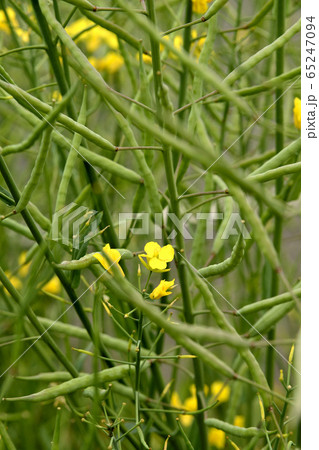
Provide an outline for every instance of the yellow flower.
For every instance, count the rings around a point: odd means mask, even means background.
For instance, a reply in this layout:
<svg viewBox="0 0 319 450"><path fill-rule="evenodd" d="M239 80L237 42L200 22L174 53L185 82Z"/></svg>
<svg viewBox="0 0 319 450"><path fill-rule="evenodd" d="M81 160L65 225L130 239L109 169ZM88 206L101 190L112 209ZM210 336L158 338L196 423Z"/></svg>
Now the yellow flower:
<svg viewBox="0 0 319 450"><path fill-rule="evenodd" d="M183 46L183 40L182 36L178 35L174 37L174 41L173 42L174 46L177 50L181 50Z"/></svg>
<svg viewBox="0 0 319 450"><path fill-rule="evenodd" d="M230 387L222 382L220 381L216 381L212 383L211 387L211 391L213 395L220 403L227 402L229 398L230 394Z"/></svg>
<svg viewBox="0 0 319 450"><path fill-rule="evenodd" d="M245 425L245 417L242 415L236 415L234 419L234 425L238 427L244 427Z"/></svg>
<svg viewBox="0 0 319 450"><path fill-rule="evenodd" d="M124 63L123 57L119 54L115 52L109 52L105 57L101 58L90 57L89 62L99 71L105 71L111 74L115 73L121 68Z"/></svg>
<svg viewBox="0 0 319 450"><path fill-rule="evenodd" d="M27 275L31 264L31 262L25 263L26 259L27 252L25 251L19 255L18 262L21 267L20 268L18 272L19 276L24 277Z"/></svg>
<svg viewBox="0 0 319 450"><path fill-rule="evenodd" d="M115 249L111 249L109 244L106 244L103 248L103 253L112 261L111 265L108 261L101 253L94 253L94 255L93 255L108 272L113 275L113 273L111 267L115 264L120 271L123 277L124 277L124 273L122 269L118 263L120 261L121 257L120 253L119 251Z"/></svg>
<svg viewBox="0 0 319 450"><path fill-rule="evenodd" d="M166 269L167 263L172 261L174 257L174 249L170 244L163 247L160 247L159 243L153 242L148 242L144 248L145 253L138 256L143 265L149 270L155 272L165 272L171 269ZM142 257L145 257L147 261L145 262Z"/></svg>
<svg viewBox="0 0 319 450"><path fill-rule="evenodd" d="M42 288L43 291L49 293L54 294L58 294L61 290L61 283L59 279L55 274Z"/></svg>
<svg viewBox="0 0 319 450"><path fill-rule="evenodd" d="M150 298L154 300L157 300L164 296L167 296L171 294L171 291L168 291L168 289L172 289L176 286L174 286L175 279L174 279L171 281L161 280L159 285L154 289L150 295Z"/></svg>
<svg viewBox="0 0 319 450"><path fill-rule="evenodd" d="M203 14L206 12L207 8L207 3L208 3L212 0L192 0L193 8L193 12L201 14Z"/></svg>
<svg viewBox="0 0 319 450"><path fill-rule="evenodd" d="M215 428L211 428L209 431L208 436L209 443L218 449L223 449L225 446L226 440L226 436L224 431Z"/></svg>
<svg viewBox="0 0 319 450"><path fill-rule="evenodd" d="M300 130L301 128L301 101L300 99L296 97L294 100L294 106L293 110L294 118L294 124L296 128Z"/></svg>
<svg viewBox="0 0 319 450"><path fill-rule="evenodd" d="M54 92L53 90L52 97L52 101L58 102L62 100L62 96L60 92L56 90Z"/></svg>

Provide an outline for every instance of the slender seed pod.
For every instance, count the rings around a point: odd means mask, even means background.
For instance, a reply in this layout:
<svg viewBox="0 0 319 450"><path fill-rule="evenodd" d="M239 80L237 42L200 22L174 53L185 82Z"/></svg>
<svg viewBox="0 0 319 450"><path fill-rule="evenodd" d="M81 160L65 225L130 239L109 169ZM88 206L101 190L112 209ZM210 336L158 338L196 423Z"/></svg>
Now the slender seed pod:
<svg viewBox="0 0 319 450"><path fill-rule="evenodd" d="M280 262L276 251L258 215L254 212L252 208L249 204L244 194L239 187L234 184L235 183L229 181L228 183L231 193L236 200L242 212L243 216L247 222L252 228L253 233L253 237L262 252L268 260L274 270L280 270Z"/></svg>
<svg viewBox="0 0 319 450"><path fill-rule="evenodd" d="M274 41L270 44L259 51L245 61L230 73L224 80L225 84L231 85L260 62L264 59L269 56L280 48L284 46L294 35L300 31L301 27L301 18L295 24L290 27L287 31Z"/></svg>
<svg viewBox="0 0 319 450"><path fill-rule="evenodd" d="M250 176L249 179L254 181L261 182L266 182L283 176L289 174L297 173L301 171L301 162L296 162L298 163L289 164L275 169L269 170L265 172Z"/></svg>
<svg viewBox="0 0 319 450"><path fill-rule="evenodd" d="M286 163L289 159L295 156L300 152L301 146L301 138L299 138L290 144L270 159L257 169L250 174L248 178L265 172L279 167Z"/></svg>
<svg viewBox="0 0 319 450"><path fill-rule="evenodd" d="M218 264L215 264L199 269L199 274L206 278L212 276L221 276L226 274L235 269L241 261L244 255L246 244L242 232L239 235L237 240L234 246L230 257Z"/></svg>
<svg viewBox="0 0 319 450"><path fill-rule="evenodd" d="M43 135L43 139L42 139L39 152L34 166L29 179L21 194L20 199L15 209L17 213L24 209L28 204L34 191L36 188L40 178L45 163L46 157L48 153L50 148L52 128L46 128Z"/></svg>
<svg viewBox="0 0 319 450"><path fill-rule="evenodd" d="M60 385L47 388L39 392L25 396L19 397L6 398L5 401L20 401L39 402L52 400L60 396L67 395L72 393L80 389L84 389L95 384L102 384L116 380L120 380L126 377L130 371L134 370L134 368L127 365L121 365L100 371L100 372L82 376L62 383Z"/></svg>
<svg viewBox="0 0 319 450"><path fill-rule="evenodd" d="M216 428L224 431L225 433L242 438L248 438L256 436L260 436L264 435L264 431L259 429L255 427L243 428L245 427L239 427L223 421L215 418L208 418L205 422L207 426Z"/></svg>
<svg viewBox="0 0 319 450"><path fill-rule="evenodd" d="M292 293L288 292L271 298L262 300L257 302L248 304L237 311L237 315L244 315L254 313L262 310L271 308L280 304L288 302L293 299L292 297ZM293 293L296 297L300 297L301 293L301 288L293 289Z"/></svg>
<svg viewBox="0 0 319 450"><path fill-rule="evenodd" d="M8 218L5 220L0 222L0 225L12 230L21 235L24 236L29 239L34 241L34 236L33 238L32 234L27 227L9 218Z"/></svg>
<svg viewBox="0 0 319 450"><path fill-rule="evenodd" d="M275 306L265 313L253 326L246 335L248 337L252 337L259 336L264 333L268 331L285 316L294 308L296 304L294 300L293 300L283 304Z"/></svg>
<svg viewBox="0 0 319 450"><path fill-rule="evenodd" d="M64 206L65 206L68 187L72 174L78 154L82 139L82 136L76 133L73 138L70 151L67 158L62 176L57 195L56 205L55 209L56 211L60 210ZM82 103L78 119L78 123L84 125L86 120L86 115L87 109L86 105L87 101L87 89L85 85L84 87Z"/></svg>
<svg viewBox="0 0 319 450"><path fill-rule="evenodd" d="M4 81L0 79L0 87L7 92L23 106L34 114L36 112L49 114L53 108L48 105L37 98L26 92L17 86ZM109 141L93 131L64 114L60 113L56 121L66 128L81 135L101 148L106 150L115 151L115 146L109 142ZM61 101L57 106L61 105ZM37 117L39 117L37 113Z"/></svg>
<svg viewBox="0 0 319 450"><path fill-rule="evenodd" d="M81 270L91 266L92 264L96 264L100 262L95 258L93 253L91 253L84 256L77 260L65 261L59 264L55 264L55 266L64 270L70 270L68 271L77 270ZM118 249L116 249L121 255L121 259L132 259L134 254L130 251L126 249L122 248Z"/></svg>
<svg viewBox="0 0 319 450"><path fill-rule="evenodd" d="M228 1L229 0L215 0L203 16L201 20L203 21L203 22L208 20L214 16Z"/></svg>
<svg viewBox="0 0 319 450"><path fill-rule="evenodd" d="M222 247L224 243L222 237L227 227L227 225L233 212L233 208L234 202L231 196L227 196L224 200L223 218L219 226L215 237L213 241L212 252L214 256L218 254ZM215 175L215 179L220 188L224 190L228 189L228 187L224 181L219 177Z"/></svg>

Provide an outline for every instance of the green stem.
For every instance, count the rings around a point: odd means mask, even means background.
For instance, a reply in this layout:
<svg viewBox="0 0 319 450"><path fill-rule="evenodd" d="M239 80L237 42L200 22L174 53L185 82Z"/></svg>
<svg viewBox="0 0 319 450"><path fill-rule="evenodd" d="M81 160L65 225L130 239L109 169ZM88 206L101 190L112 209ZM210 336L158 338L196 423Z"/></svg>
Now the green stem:
<svg viewBox="0 0 319 450"><path fill-rule="evenodd" d="M284 136L283 132L284 118L284 109L283 88L276 88L276 104L275 106L276 126L275 145L277 154L284 148ZM276 5L275 3L277 20L276 27L276 38L279 38L285 31L285 9L286 0L276 0ZM275 354L274 348L270 346L267 351L266 364L266 374L269 385L272 389L274 378ZM274 218L275 224L274 228L273 243L278 255L280 254L283 221L282 223L282 218L277 216ZM279 47L276 52L276 76L280 76L284 71L284 47ZM275 296L278 294L279 280L279 276L277 271L273 270L271 278L271 296ZM276 194L279 194L283 185L283 179L281 177L276 180ZM269 340L274 340L276 335L275 327L269 331L267 338Z"/></svg>

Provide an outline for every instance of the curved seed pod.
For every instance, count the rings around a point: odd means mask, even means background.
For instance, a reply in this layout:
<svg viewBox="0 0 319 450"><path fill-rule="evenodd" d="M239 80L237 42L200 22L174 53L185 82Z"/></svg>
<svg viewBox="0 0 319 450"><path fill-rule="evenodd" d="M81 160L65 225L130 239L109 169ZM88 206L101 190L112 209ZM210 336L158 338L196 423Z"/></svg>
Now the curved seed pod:
<svg viewBox="0 0 319 450"><path fill-rule="evenodd" d="M277 50L285 45L294 35L300 31L301 27L301 18L295 24L290 27L287 31L274 41L270 44L259 51L245 61L230 73L224 80L225 84L232 85L236 81L244 74L255 66L264 59L269 56Z"/></svg>
<svg viewBox="0 0 319 450"><path fill-rule="evenodd" d="M243 438L258 436L260 435L260 436L264 435L264 431L254 427L245 428L236 426L215 418L209 418L205 420L205 424L210 427L213 427L222 430L226 433L235 436Z"/></svg>
<svg viewBox="0 0 319 450"><path fill-rule="evenodd" d="M26 237L29 239L34 241L34 238L32 234L29 229L25 226L9 218L8 218L5 220L0 222L0 225L10 229L21 235Z"/></svg>
<svg viewBox="0 0 319 450"><path fill-rule="evenodd" d="M224 5L224 4L228 2L228 0L215 0L213 3L206 12L201 19L203 22L208 20L216 14Z"/></svg>
<svg viewBox="0 0 319 450"><path fill-rule="evenodd" d="M280 270L280 262L276 251L266 231L260 218L254 211L248 202L245 195L242 191L237 185L230 181L228 183L231 193L237 202L242 212L243 216L247 222L252 228L253 233L253 237L259 247L261 251L268 260L274 270Z"/></svg>
<svg viewBox="0 0 319 450"><path fill-rule="evenodd" d="M287 146L257 169L251 173L248 177L249 179L254 176L279 167L283 165L291 158L299 153L301 149L301 138L299 138Z"/></svg>
<svg viewBox="0 0 319 450"><path fill-rule="evenodd" d="M265 172L250 176L249 177L250 180L260 182L266 182L283 176L288 174L292 174L301 171L301 162L297 162L297 163L290 164L270 170L269 170Z"/></svg>
<svg viewBox="0 0 319 450"><path fill-rule="evenodd" d="M282 305L275 306L264 314L253 326L247 333L246 336L250 338L250 337L254 337L264 333L268 331L294 308L296 303L293 300L289 302Z"/></svg>
<svg viewBox="0 0 319 450"><path fill-rule="evenodd" d="M71 178L73 169L77 158L79 148L82 140L82 136L76 133L73 138L70 151L67 158L62 176L57 195L56 206L55 210L57 211L65 206L66 199L69 182ZM82 103L80 111L78 118L78 123L84 125L86 121L86 114L87 110L86 106L87 100L87 89L85 85L84 87Z"/></svg>
<svg viewBox="0 0 319 450"><path fill-rule="evenodd" d="M213 255L217 255L222 247L223 243L222 236L226 228L232 213L233 213L233 206L234 202L231 196L224 197L224 208L223 212L224 216L220 224L216 235L213 241L212 251ZM215 176L216 181L220 188L224 190L228 189L228 187L223 180L219 176Z"/></svg>
<svg viewBox="0 0 319 450"><path fill-rule="evenodd" d="M20 400L34 402L47 401L57 398L55 397L66 395L74 392L80 389L84 389L90 386L114 381L115 380L119 380L124 378L129 374L129 370L134 371L134 368L127 365L121 365L113 368L105 369L97 373L86 375L64 382L57 386L50 387L36 393L20 397L6 398L5 401L18 401Z"/></svg>
<svg viewBox="0 0 319 450"><path fill-rule="evenodd" d="M98 260L95 258L93 253L91 253L84 256L77 260L65 261L59 264L55 264L55 267L57 267L64 270L70 270L68 271L77 270L81 270L89 267L93 264L99 264ZM121 255L121 259L132 259L133 257L133 253L127 249L119 248L120 249L116 249Z"/></svg>
<svg viewBox="0 0 319 450"><path fill-rule="evenodd" d="M8 154L20 152L27 149L31 147L41 134L47 127L53 128L54 123L57 118L63 109L68 103L71 99L76 91L79 83L75 83L69 91L57 105L53 108L49 107L48 111L48 115L38 124L28 138L20 143L8 146L3 149L2 153L4 156Z"/></svg>
<svg viewBox="0 0 319 450"><path fill-rule="evenodd" d="M35 114L36 111L47 114L51 112L53 108L25 91L16 85L8 83L0 79L0 87L10 94L18 102L25 108ZM115 146L106 139L88 128L65 115L60 112L57 122L76 133L80 134L91 142L103 149L115 151Z"/></svg>
<svg viewBox="0 0 319 450"><path fill-rule="evenodd" d="M242 233L240 233L238 238L234 246L230 257L218 264L214 264L207 267L202 268L198 271L201 276L206 278L210 276L214 276L218 275L221 276L226 274L235 269L242 259L244 254L246 244Z"/></svg>
<svg viewBox="0 0 319 450"><path fill-rule="evenodd" d="M44 132L40 147L40 149L36 159L35 164L33 168L29 179L21 194L20 199L15 209L17 213L24 209L28 204L34 191L36 188L42 172L45 163L46 157L48 153L50 148L52 128L47 128Z"/></svg>
<svg viewBox="0 0 319 450"><path fill-rule="evenodd" d="M243 315L257 312L258 311L270 308L287 302L293 299L292 293L288 292L287 293L281 294L277 296L259 301L255 303L251 303L241 308L237 311L237 315ZM301 293L301 289L299 288L292 291L296 297L300 297Z"/></svg>
<svg viewBox="0 0 319 450"><path fill-rule="evenodd" d="M228 402L227 407L227 413L226 411L225 421L229 423L233 423L236 415L238 414L239 408L241 402L243 391L243 386L235 380L230 383L231 391L231 395ZM240 376L245 376L248 369L246 364L243 361L239 354L238 357L238 364L236 364L237 360L233 365L233 369L237 371Z"/></svg>

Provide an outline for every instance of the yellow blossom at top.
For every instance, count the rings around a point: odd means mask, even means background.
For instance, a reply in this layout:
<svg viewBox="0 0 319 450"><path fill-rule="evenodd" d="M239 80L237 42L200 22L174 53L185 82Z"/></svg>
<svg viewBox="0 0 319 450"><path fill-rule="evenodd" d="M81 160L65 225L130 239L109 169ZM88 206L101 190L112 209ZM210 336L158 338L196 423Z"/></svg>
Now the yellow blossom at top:
<svg viewBox="0 0 319 450"><path fill-rule="evenodd" d="M201 14L203 14L206 12L207 8L207 3L208 3L212 0L192 0L193 8L193 12Z"/></svg>
<svg viewBox="0 0 319 450"><path fill-rule="evenodd" d="M19 276L24 277L28 274L30 268L31 262L25 263L26 262L26 258L27 252L25 251L19 255L18 262L20 267L21 266L18 272Z"/></svg>
<svg viewBox="0 0 319 450"><path fill-rule="evenodd" d="M215 428L211 428L208 433L208 438L209 444L217 448L218 449L223 449L225 446L226 440L226 436L224 431Z"/></svg>
<svg viewBox="0 0 319 450"><path fill-rule="evenodd" d="M301 128L301 101L300 99L296 97L294 100L294 106L293 110L294 118L294 124L296 128L300 130Z"/></svg>
<svg viewBox="0 0 319 450"><path fill-rule="evenodd" d="M61 290L61 283L59 279L55 274L42 288L42 291L47 292L45 293L58 294Z"/></svg>
<svg viewBox="0 0 319 450"><path fill-rule="evenodd" d="M158 243L154 242L148 242L144 248L145 253L138 256L143 265L149 270L155 272L165 272L171 269L166 269L167 263L172 261L174 257L174 251L173 247L169 244L163 247L161 247ZM146 258L146 262L145 262L143 258Z"/></svg>
<svg viewBox="0 0 319 450"><path fill-rule="evenodd" d="M221 403L226 402L228 401L230 394L230 388L227 384L226 386L222 381L216 381L212 383L211 388L212 395Z"/></svg>
<svg viewBox="0 0 319 450"><path fill-rule="evenodd" d="M124 277L124 273L122 269L119 264L118 264L121 258L121 255L119 251L115 249L111 249L109 244L106 244L103 248L103 252L112 262L113 263L109 263L109 261L100 253L94 253L94 255L93 255L108 272L113 275L113 273L111 267L114 265L118 266L117 267L120 271L123 277Z"/></svg>
<svg viewBox="0 0 319 450"><path fill-rule="evenodd" d="M82 32L84 32L79 36L78 40L83 41L90 52L96 51L102 44L106 44L110 49L114 50L118 50L118 40L116 35L112 32L101 27L97 26L91 27L95 24L88 19L83 17L78 20L74 22L66 28L67 33L72 37L73 37Z"/></svg>
<svg viewBox="0 0 319 450"><path fill-rule="evenodd" d="M236 415L234 419L234 425L238 427L244 427L245 425L245 417L242 415Z"/></svg>
<svg viewBox="0 0 319 450"><path fill-rule="evenodd" d="M115 52L109 52L105 57L101 58L89 57L88 59L91 64L99 71L105 71L111 74L115 73L123 66L124 62L124 61L123 57L119 54Z"/></svg>
<svg viewBox="0 0 319 450"><path fill-rule="evenodd" d="M171 281L161 280L159 285L154 289L150 295L150 298L154 300L160 299L161 297L170 295L171 294L171 290L170 292L169 289L173 289L175 287L174 285L175 279L174 279Z"/></svg>

